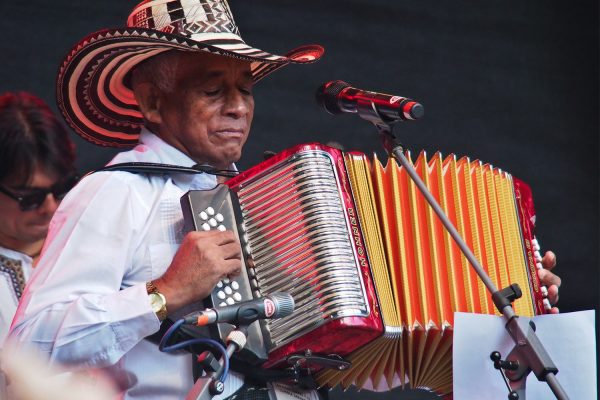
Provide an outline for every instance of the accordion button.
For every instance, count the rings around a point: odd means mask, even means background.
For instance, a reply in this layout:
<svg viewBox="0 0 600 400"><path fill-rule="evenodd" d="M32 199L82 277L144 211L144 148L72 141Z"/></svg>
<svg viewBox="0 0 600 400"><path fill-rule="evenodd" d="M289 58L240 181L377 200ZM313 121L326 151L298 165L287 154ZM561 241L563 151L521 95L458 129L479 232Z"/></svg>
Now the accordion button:
<svg viewBox="0 0 600 400"><path fill-rule="evenodd" d="M226 227L224 225L220 225L217 227L217 231L218 230L222 232L226 231Z"/></svg>
<svg viewBox="0 0 600 400"><path fill-rule="evenodd" d="M233 281L231 284L231 286L234 290L238 290L239 288L240 287L238 282L237 281Z"/></svg>
<svg viewBox="0 0 600 400"><path fill-rule="evenodd" d="M225 294L230 295L234 292L233 291L231 287L230 286L226 286L224 289Z"/></svg>
<svg viewBox="0 0 600 400"><path fill-rule="evenodd" d="M249 267L247 272L249 277L253 278L256 276L256 272L253 267L253 261L250 259L248 259L246 263L248 267Z"/></svg>
<svg viewBox="0 0 600 400"><path fill-rule="evenodd" d="M219 307L223 307L227 306L227 303L225 302L221 302L219 305Z"/></svg>
<svg viewBox="0 0 600 400"><path fill-rule="evenodd" d="M202 229L205 231L210 231L210 229L211 229L209 224L208 223L205 223L202 225Z"/></svg>
<svg viewBox="0 0 600 400"><path fill-rule="evenodd" d="M543 300L544 307L546 310L550 310L552 307L548 299L546 298L544 299Z"/></svg>
<svg viewBox="0 0 600 400"><path fill-rule="evenodd" d="M534 253L534 257L537 261L541 261L542 259L542 257L540 253L538 252L540 251L535 251Z"/></svg>
<svg viewBox="0 0 600 400"><path fill-rule="evenodd" d="M217 220L213 218L212 218L208 220L208 224L212 227L216 227L218 224Z"/></svg>
<svg viewBox="0 0 600 400"><path fill-rule="evenodd" d="M215 212L214 208L210 207L207 207L206 211L208 215L212 216L216 213Z"/></svg>
<svg viewBox="0 0 600 400"><path fill-rule="evenodd" d="M242 299L242 297L240 293L237 292L233 294L233 298L236 302L240 302Z"/></svg>
<svg viewBox="0 0 600 400"><path fill-rule="evenodd" d="M221 281L219 281L216 286L218 287L216 288L222 288L223 286L223 282Z"/></svg>
<svg viewBox="0 0 600 400"><path fill-rule="evenodd" d="M228 284L230 283L230 279L228 278L224 278L223 281L224 284Z"/></svg>
<svg viewBox="0 0 600 400"><path fill-rule="evenodd" d="M541 289L542 295L546 297L548 295L548 291L546 287L545 286L541 286Z"/></svg>
<svg viewBox="0 0 600 400"><path fill-rule="evenodd" d="M199 213L199 217L203 220L207 220L208 218L207 212L203 211Z"/></svg>
<svg viewBox="0 0 600 400"><path fill-rule="evenodd" d="M233 305L235 302L233 298L229 297L226 299L226 303L229 305Z"/></svg>
<svg viewBox="0 0 600 400"><path fill-rule="evenodd" d="M543 266L541 262L537 262L536 265L536 266L538 270L543 269Z"/></svg>
<svg viewBox="0 0 600 400"><path fill-rule="evenodd" d="M226 294L223 291L219 290L217 294L217 297L222 300L224 300L226 298Z"/></svg>
<svg viewBox="0 0 600 400"><path fill-rule="evenodd" d="M224 220L224 218L222 214L219 213L215 215L215 219L219 222L223 222Z"/></svg>

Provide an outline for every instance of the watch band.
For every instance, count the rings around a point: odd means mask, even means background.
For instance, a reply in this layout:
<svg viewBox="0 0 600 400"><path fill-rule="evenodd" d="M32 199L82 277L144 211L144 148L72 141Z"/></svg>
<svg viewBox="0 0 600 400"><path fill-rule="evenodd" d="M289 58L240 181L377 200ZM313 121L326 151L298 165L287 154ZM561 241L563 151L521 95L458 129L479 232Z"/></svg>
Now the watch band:
<svg viewBox="0 0 600 400"><path fill-rule="evenodd" d="M148 281L150 282L146 282L146 286L147 294L155 293L159 293L158 289L153 282L154 281Z"/></svg>

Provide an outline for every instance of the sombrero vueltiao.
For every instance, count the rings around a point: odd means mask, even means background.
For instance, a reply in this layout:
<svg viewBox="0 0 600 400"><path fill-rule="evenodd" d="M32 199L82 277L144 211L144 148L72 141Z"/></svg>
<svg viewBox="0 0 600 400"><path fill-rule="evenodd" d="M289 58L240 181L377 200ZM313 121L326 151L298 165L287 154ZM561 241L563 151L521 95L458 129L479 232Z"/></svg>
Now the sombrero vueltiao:
<svg viewBox="0 0 600 400"><path fill-rule="evenodd" d="M241 37L226 0L145 0L134 8L127 21L127 27L101 30L90 35L75 46L67 56L60 69L57 80L57 97L58 105L67 122L79 135L96 144L114 147L127 147L136 145L143 120L131 89L127 84L128 73L143 60L168 50L199 51L250 61L254 82L290 63L309 63L318 60L324 51L320 45L307 45L294 49L284 56L276 55L254 48L246 44Z"/></svg>

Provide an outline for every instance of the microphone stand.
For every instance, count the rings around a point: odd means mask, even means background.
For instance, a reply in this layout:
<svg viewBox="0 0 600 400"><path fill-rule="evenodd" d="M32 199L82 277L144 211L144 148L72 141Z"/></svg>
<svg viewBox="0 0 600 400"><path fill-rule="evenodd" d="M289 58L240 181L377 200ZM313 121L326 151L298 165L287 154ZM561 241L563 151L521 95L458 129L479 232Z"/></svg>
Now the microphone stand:
<svg viewBox="0 0 600 400"><path fill-rule="evenodd" d="M403 154L404 148L392 132L392 125L398 120L389 120L381 116L373 102L362 100L362 104L358 104L357 111L360 117L373 123L377 129L386 151L396 159L407 172L458 246L487 288L497 309L502 313L507 322L505 327L516 344L506 361L500 360L500 353L494 352L491 356L496 368L500 370L509 390L509 400L525 399L525 386L527 376L532 370L539 381L546 381L558 400L568 400L568 396L555 376L558 370L535 333L535 325L519 319L511 305L512 301L521 296L519 286L514 284L502 290L498 290L429 190L416 171ZM501 369L506 369L506 374Z"/></svg>
<svg viewBox="0 0 600 400"><path fill-rule="evenodd" d="M225 387L224 382L220 380L220 376L223 370L225 361L222 357L217 361L209 351L205 351L199 357L206 373L203 377L198 378L191 390L188 393L185 400L211 400L214 396L222 394ZM241 325L230 332L226 340L227 345L226 350L227 357L229 358L237 351L241 349L245 346L247 337L247 331L248 325Z"/></svg>

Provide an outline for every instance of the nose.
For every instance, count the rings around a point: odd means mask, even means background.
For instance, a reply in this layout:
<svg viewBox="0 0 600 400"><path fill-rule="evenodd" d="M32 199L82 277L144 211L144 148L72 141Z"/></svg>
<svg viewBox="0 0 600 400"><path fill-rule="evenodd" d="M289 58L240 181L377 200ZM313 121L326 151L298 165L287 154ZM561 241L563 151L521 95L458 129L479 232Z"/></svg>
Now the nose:
<svg viewBox="0 0 600 400"><path fill-rule="evenodd" d="M40 206L37 211L42 214L53 214L56 210L57 209L59 204L60 204L60 200L56 199L52 193L48 193L44 201Z"/></svg>
<svg viewBox="0 0 600 400"><path fill-rule="evenodd" d="M237 88L233 88L228 91L223 109L224 114L233 118L240 118L246 115L253 110L253 106L254 102L252 94L248 93L244 93Z"/></svg>

